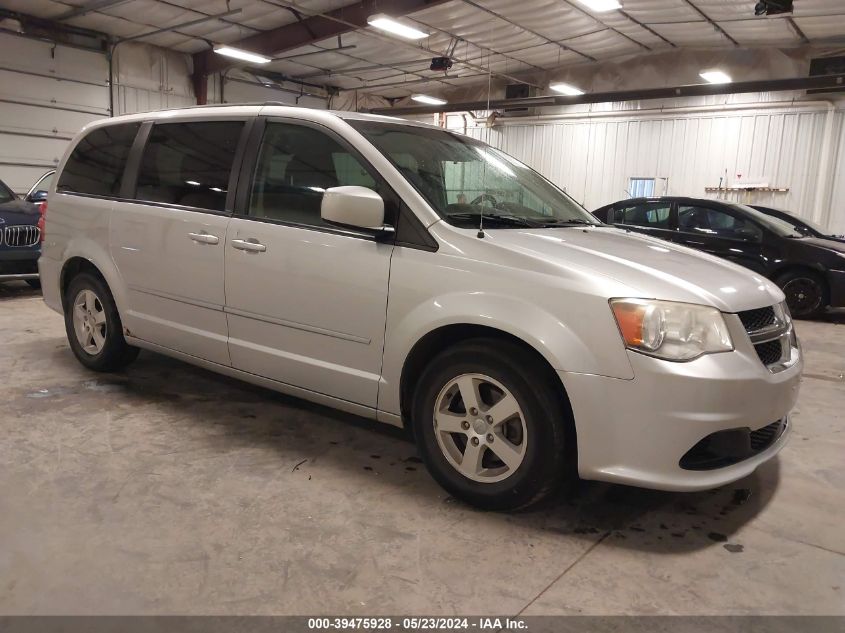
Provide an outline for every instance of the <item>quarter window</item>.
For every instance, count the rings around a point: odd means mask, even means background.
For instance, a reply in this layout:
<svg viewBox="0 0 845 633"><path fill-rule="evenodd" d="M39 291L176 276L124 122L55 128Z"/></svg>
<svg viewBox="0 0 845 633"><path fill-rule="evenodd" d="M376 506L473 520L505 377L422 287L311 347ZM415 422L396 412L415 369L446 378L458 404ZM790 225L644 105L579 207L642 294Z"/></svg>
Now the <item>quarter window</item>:
<svg viewBox="0 0 845 633"><path fill-rule="evenodd" d="M165 203L223 212L228 191L229 180L237 145L244 123L240 121L198 122L157 124L153 127L144 151L138 178L136 198L140 200Z"/></svg>
<svg viewBox="0 0 845 633"><path fill-rule="evenodd" d="M638 226L668 229L670 228L670 203L642 203L621 208L617 208L614 215L615 223Z"/></svg>
<svg viewBox="0 0 845 633"><path fill-rule="evenodd" d="M92 130L76 145L59 178L57 191L107 196L115 196L119 194L126 161L139 127L139 123L109 125Z"/></svg>
<svg viewBox="0 0 845 633"><path fill-rule="evenodd" d="M705 234L717 237L723 237L736 239L757 240L762 239L762 231L755 223L740 216L731 214L714 208L695 206L680 206L678 212L678 222L680 230L688 232Z"/></svg>
<svg viewBox="0 0 845 633"><path fill-rule="evenodd" d="M271 122L267 126L261 147L250 198L249 214L254 217L271 219L298 224L327 226L321 218L320 210L323 194L327 188L340 186L355 185L377 190L377 183L358 158L337 141L321 131L309 127Z"/></svg>

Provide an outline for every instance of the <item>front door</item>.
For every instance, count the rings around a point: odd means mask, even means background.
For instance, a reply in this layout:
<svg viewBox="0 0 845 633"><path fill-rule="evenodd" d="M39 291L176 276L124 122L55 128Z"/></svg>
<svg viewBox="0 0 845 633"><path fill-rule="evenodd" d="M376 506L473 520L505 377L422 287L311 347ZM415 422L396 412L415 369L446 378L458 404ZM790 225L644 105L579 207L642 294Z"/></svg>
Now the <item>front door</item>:
<svg viewBox="0 0 845 633"><path fill-rule="evenodd" d="M765 263L762 250L763 229L740 213L734 213L726 209L712 206L686 204L678 202L678 229L676 242L727 259L760 273L765 273Z"/></svg>
<svg viewBox="0 0 845 633"><path fill-rule="evenodd" d="M224 254L226 231L230 216L227 206L229 183L236 150L244 125L244 121L157 122L151 129L140 160L136 186L130 194L135 202L115 202L112 211L110 243L113 257L127 288L128 308L122 321L133 336L199 358L228 366L227 326L224 311Z"/></svg>
<svg viewBox="0 0 845 633"><path fill-rule="evenodd" d="M346 185L367 186L381 192L378 177L346 143L321 126L271 120L266 125L252 175L247 183L248 195L240 196L244 208L230 221L226 242L226 308L229 330L229 347L233 368L369 407L376 407L383 350L390 262L393 245L377 241L371 232L348 230L322 222L319 209L325 188Z"/></svg>

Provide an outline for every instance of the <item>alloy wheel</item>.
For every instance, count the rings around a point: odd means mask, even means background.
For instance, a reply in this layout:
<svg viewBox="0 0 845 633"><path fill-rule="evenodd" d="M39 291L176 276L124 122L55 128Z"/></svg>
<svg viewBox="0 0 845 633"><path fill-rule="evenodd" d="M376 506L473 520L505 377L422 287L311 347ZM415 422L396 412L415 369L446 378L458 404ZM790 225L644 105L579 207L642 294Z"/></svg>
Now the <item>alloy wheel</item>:
<svg viewBox="0 0 845 633"><path fill-rule="evenodd" d="M72 316L74 332L81 347L87 354L95 356L101 352L106 342L107 329L106 314L102 303L95 293L89 289L84 289L79 292L74 300Z"/></svg>
<svg viewBox="0 0 845 633"><path fill-rule="evenodd" d="M822 300L822 292L817 282L813 279L806 277L797 277L789 281L784 285L783 290L786 296L788 304L792 313L796 315L803 315L812 313L819 308Z"/></svg>
<svg viewBox="0 0 845 633"><path fill-rule="evenodd" d="M437 442L448 463L465 477L476 482L493 483L506 479L515 473L524 460L527 446L527 428L523 411L514 395L503 385L489 376L474 373L456 376L442 388L435 401L433 420Z"/></svg>

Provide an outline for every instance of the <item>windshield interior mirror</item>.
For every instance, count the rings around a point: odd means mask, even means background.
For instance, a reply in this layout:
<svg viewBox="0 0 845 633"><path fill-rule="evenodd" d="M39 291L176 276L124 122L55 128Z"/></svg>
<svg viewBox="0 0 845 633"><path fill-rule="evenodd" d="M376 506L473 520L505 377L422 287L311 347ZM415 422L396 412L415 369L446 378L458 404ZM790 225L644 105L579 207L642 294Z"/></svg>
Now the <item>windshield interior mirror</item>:
<svg viewBox="0 0 845 633"><path fill-rule="evenodd" d="M385 230L384 221L384 202L380 195L371 189L360 186L341 186L327 189L323 196L321 206L321 217L324 221L340 225L381 231Z"/></svg>

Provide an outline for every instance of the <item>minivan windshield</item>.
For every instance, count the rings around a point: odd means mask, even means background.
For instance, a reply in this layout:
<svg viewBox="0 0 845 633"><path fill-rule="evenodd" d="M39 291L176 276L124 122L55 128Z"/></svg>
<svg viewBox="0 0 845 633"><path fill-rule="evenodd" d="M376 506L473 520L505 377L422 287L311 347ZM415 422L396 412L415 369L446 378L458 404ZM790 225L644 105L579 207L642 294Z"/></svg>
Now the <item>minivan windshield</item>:
<svg viewBox="0 0 845 633"><path fill-rule="evenodd" d="M443 219L452 224L467 228L477 227L482 217L485 227L504 228L597 225L603 224L556 186L525 165L506 154L479 141L441 129L370 120L346 120L383 154L388 158Z"/></svg>

